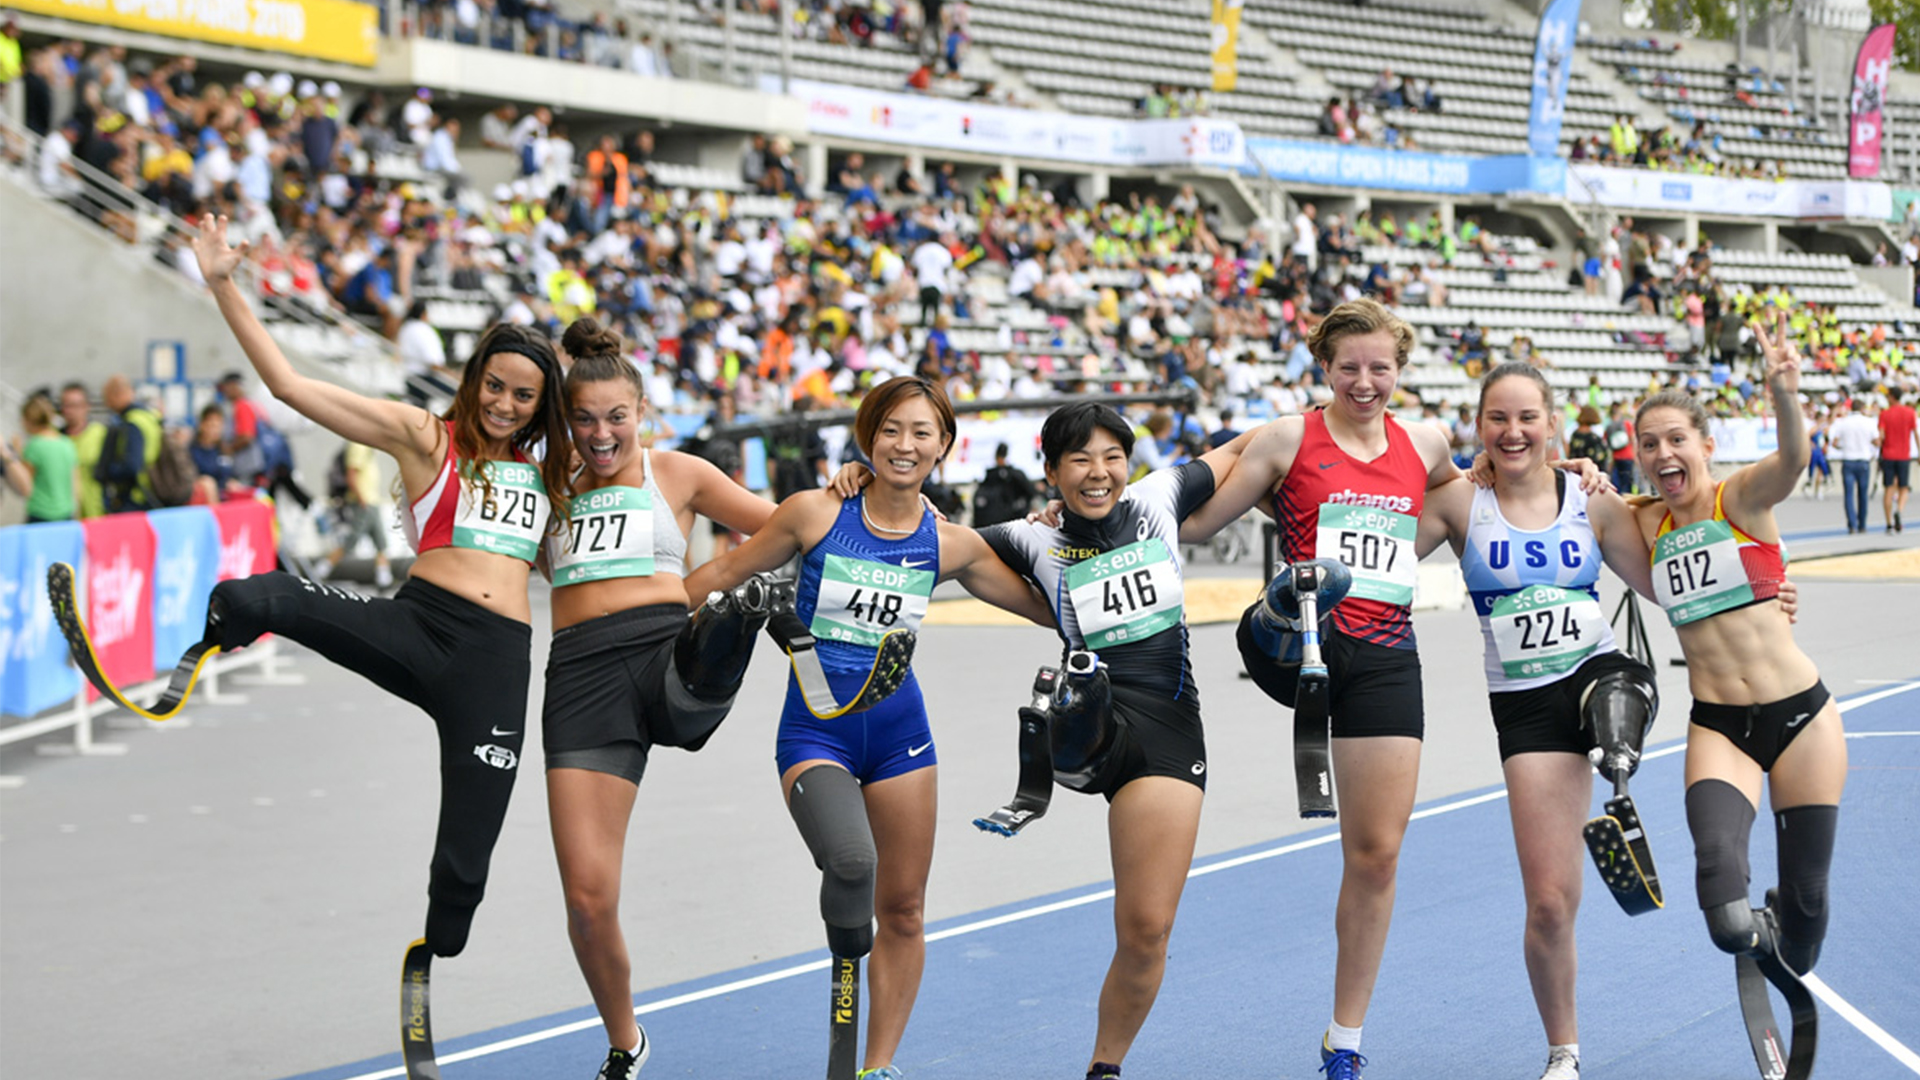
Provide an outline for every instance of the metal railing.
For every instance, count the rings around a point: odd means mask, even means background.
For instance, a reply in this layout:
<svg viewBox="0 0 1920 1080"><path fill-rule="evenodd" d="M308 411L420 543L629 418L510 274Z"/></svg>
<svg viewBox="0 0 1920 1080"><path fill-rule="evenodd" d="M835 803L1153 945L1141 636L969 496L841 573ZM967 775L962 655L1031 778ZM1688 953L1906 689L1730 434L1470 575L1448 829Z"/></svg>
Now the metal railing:
<svg viewBox="0 0 1920 1080"><path fill-rule="evenodd" d="M73 172L62 190L50 193L38 183L37 174L45 139L0 115L0 145L14 165L22 186L49 202L95 224L133 250L146 250L155 264L189 285L194 284L173 259L190 256L191 244L197 230L181 218L76 157L68 160ZM339 312L266 292L257 265L244 261L240 273L245 290L259 301L258 310L274 339L286 350L311 359L341 363L372 359L398 371L396 346ZM351 372L351 377L371 385L394 381L376 378L377 369Z"/></svg>

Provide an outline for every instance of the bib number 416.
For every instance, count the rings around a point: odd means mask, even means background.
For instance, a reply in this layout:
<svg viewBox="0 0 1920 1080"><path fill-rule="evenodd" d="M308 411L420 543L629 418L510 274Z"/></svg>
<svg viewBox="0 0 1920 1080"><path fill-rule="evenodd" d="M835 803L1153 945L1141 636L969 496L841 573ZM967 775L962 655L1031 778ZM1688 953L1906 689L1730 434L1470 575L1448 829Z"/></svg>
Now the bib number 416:
<svg viewBox="0 0 1920 1080"><path fill-rule="evenodd" d="M1143 568L1132 572L1108 578L1103 582L1102 599L1102 609L1116 616L1124 616L1139 609L1153 606L1158 601L1158 593L1153 583L1151 570Z"/></svg>

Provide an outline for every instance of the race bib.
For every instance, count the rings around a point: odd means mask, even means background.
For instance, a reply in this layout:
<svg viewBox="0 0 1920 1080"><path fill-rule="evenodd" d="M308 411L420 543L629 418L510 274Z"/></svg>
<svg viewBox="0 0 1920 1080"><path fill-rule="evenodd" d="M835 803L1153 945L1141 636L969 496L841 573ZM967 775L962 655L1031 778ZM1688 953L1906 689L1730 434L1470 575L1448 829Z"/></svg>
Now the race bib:
<svg viewBox="0 0 1920 1080"><path fill-rule="evenodd" d="M925 570L828 554L824 561L814 615L809 630L816 638L873 647L888 633L901 628L918 632L937 578L937 567L930 558Z"/></svg>
<svg viewBox="0 0 1920 1080"><path fill-rule="evenodd" d="M1752 603L1755 599L1729 523L1709 519L1658 537L1654 550L1653 582L1657 599L1667 614L1671 624L1677 627Z"/></svg>
<svg viewBox="0 0 1920 1080"><path fill-rule="evenodd" d="M460 501L453 525L453 546L504 554L532 562L547 525L549 508L541 475L535 467L521 462L489 461L483 465L491 485L491 498L486 498L486 489L476 480L462 482Z"/></svg>
<svg viewBox="0 0 1920 1080"><path fill-rule="evenodd" d="M568 531L554 549L565 548L552 559L553 585L562 586L607 579L651 576L654 572L654 508L652 491L617 485L581 494L571 499Z"/></svg>
<svg viewBox="0 0 1920 1080"><path fill-rule="evenodd" d="M1411 606L1418 575L1415 548L1417 520L1414 516L1370 507L1325 504L1320 508L1315 554L1338 559L1350 569L1354 578L1350 596L1377 600L1397 606Z"/></svg>
<svg viewBox="0 0 1920 1080"><path fill-rule="evenodd" d="M1178 568L1164 539L1152 537L1079 562L1067 569L1065 579L1075 616L1087 648L1092 649L1146 639L1180 623L1183 615L1183 588Z"/></svg>
<svg viewBox="0 0 1920 1080"><path fill-rule="evenodd" d="M1495 600L1488 619L1504 674L1511 679L1560 674L1572 670L1592 654L1604 636L1606 624L1598 601L1586 592L1539 584Z"/></svg>

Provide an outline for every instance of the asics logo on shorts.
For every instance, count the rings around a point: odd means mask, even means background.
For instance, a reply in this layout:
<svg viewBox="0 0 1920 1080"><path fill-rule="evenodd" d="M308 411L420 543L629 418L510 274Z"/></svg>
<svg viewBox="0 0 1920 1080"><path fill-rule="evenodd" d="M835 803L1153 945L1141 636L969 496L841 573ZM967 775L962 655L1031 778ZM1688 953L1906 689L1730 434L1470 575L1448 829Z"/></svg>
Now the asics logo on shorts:
<svg viewBox="0 0 1920 1080"><path fill-rule="evenodd" d="M485 764L501 770L511 771L517 768L517 755L510 749L492 744L481 744L474 747L474 754Z"/></svg>
<svg viewBox="0 0 1920 1080"><path fill-rule="evenodd" d="M1206 768L1206 763L1203 761L1197 761L1192 765L1191 770L1192 774L1196 776L1204 775Z"/></svg>

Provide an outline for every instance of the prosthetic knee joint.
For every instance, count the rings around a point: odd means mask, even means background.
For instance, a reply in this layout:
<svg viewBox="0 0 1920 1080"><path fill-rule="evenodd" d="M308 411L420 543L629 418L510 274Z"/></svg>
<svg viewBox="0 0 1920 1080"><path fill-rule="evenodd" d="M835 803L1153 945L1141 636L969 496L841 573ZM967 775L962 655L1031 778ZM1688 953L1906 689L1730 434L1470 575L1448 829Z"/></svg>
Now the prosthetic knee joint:
<svg viewBox="0 0 1920 1080"><path fill-rule="evenodd" d="M789 811L822 874L820 905L830 949L836 957L856 960L870 953L872 946L877 853L859 785L845 769L830 765L816 765L796 778L789 796Z"/></svg>
<svg viewBox="0 0 1920 1080"><path fill-rule="evenodd" d="M1255 639L1267 653L1283 665L1299 665L1302 658L1301 630L1303 625L1303 608L1312 607L1316 619L1323 625L1333 609L1350 591L1352 584L1351 570L1344 564L1331 558L1320 558L1290 565L1282 569L1268 585L1255 611L1252 626Z"/></svg>
<svg viewBox="0 0 1920 1080"><path fill-rule="evenodd" d="M1589 758L1604 778L1615 784L1617 790L1624 788L1625 781L1637 771L1645 739L1657 715L1658 692L1650 674L1637 669L1607 672L1588 686L1581 703L1582 723L1592 730L1596 746L1589 751Z"/></svg>
<svg viewBox="0 0 1920 1080"><path fill-rule="evenodd" d="M1111 689L1107 669L1092 651L1072 651L1054 684L1050 708L1050 744L1055 780L1074 791L1098 790L1117 761L1115 749L1120 737L1113 714Z"/></svg>

